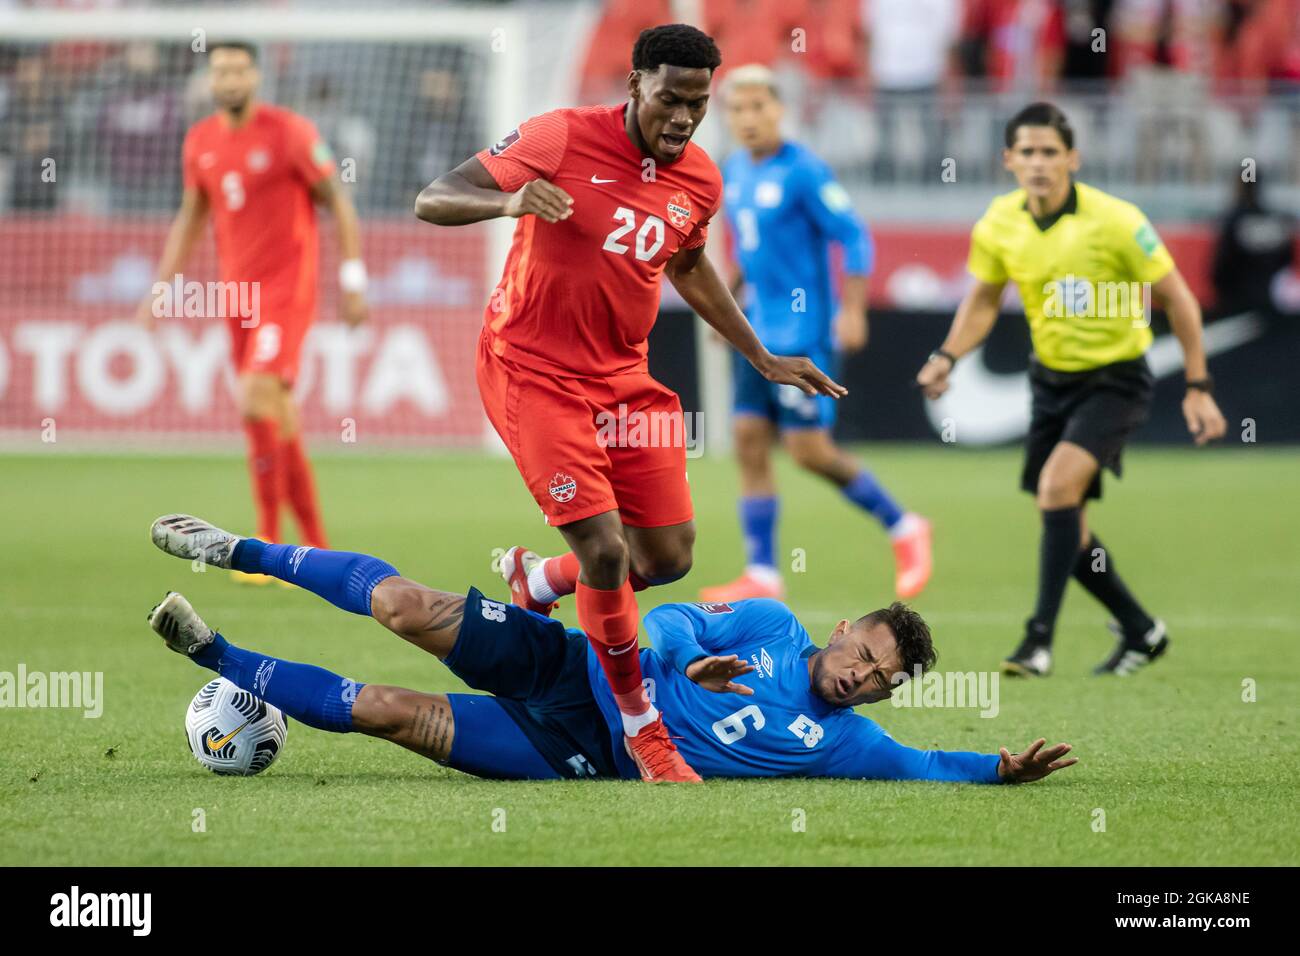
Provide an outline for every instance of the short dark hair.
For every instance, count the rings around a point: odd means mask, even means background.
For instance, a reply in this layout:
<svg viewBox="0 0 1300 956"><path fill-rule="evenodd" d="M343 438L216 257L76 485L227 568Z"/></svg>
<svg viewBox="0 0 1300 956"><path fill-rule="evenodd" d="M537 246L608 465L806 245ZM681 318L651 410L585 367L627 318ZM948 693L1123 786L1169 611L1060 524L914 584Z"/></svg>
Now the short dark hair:
<svg viewBox="0 0 1300 956"><path fill-rule="evenodd" d="M209 45L208 51L209 55L219 49L230 49L239 50L247 53L254 64L258 63L258 55L256 46L251 42L240 40L221 40Z"/></svg>
<svg viewBox="0 0 1300 956"><path fill-rule="evenodd" d="M1006 148L1010 149L1014 147L1018 129L1023 126L1048 127L1057 131L1068 150L1074 148L1074 132L1065 114L1052 103L1041 101L1030 104L1022 109L1009 120L1005 128L1004 137Z"/></svg>
<svg viewBox="0 0 1300 956"><path fill-rule="evenodd" d="M657 26L642 31L636 40L632 55L633 70L654 72L661 64L683 68L716 70L721 63L721 55L712 38L696 28L686 24L677 23Z"/></svg>
<svg viewBox="0 0 1300 956"><path fill-rule="evenodd" d="M930 628L920 614L902 602L894 602L890 606L873 611L856 620L855 626L870 628L878 624L885 624L892 632L896 642L903 671L910 676L915 676L917 667L922 674L933 667L937 660L937 652L933 645Z"/></svg>

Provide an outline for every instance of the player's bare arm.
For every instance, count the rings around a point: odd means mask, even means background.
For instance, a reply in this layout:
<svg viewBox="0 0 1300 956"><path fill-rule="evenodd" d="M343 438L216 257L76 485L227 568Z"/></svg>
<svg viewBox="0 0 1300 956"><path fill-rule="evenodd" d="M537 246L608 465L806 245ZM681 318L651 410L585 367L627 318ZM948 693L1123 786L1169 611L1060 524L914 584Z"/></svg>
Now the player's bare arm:
<svg viewBox="0 0 1300 956"><path fill-rule="evenodd" d="M998 766L999 777L1005 781L1019 783L1029 782L1041 779L1057 771L1078 763L1077 758L1062 758L1073 749L1069 743L1062 743L1043 749L1046 742L1044 738L1039 738L1020 754L1010 754L1006 747L1000 748L1001 761Z"/></svg>
<svg viewBox="0 0 1300 956"><path fill-rule="evenodd" d="M847 394L847 389L830 379L807 358L775 356L762 345L749 323L701 247L680 250L667 262L665 273L685 302L770 381L798 386L807 395L823 394L838 399Z"/></svg>
<svg viewBox="0 0 1300 956"><path fill-rule="evenodd" d="M180 206L170 228L158 266L157 281L170 283L173 277L183 269L207 222L209 206L206 194L198 188L191 187L184 190ZM142 300L137 309L136 320L147 328L152 328L154 323L152 292Z"/></svg>
<svg viewBox="0 0 1300 956"><path fill-rule="evenodd" d="M868 281L866 276L856 275L846 275L842 282L840 307L833 321L833 327L836 343L842 352L851 353L863 350L867 344L869 336L868 311Z"/></svg>
<svg viewBox="0 0 1300 956"><path fill-rule="evenodd" d="M415 201L415 215L421 220L436 225L451 226L464 225L500 217L519 218L530 214L538 216L548 223L555 223L570 217L573 198L560 187L541 179L530 181L513 193L504 193L477 157L471 157L459 166L436 179L422 190Z"/></svg>
<svg viewBox="0 0 1300 956"><path fill-rule="evenodd" d="M366 320L367 312L365 297L366 276L362 262L359 220L355 206L347 193L332 176L325 176L311 187L312 200L327 209L336 221L339 246L341 295L340 308L342 319L352 327Z"/></svg>
<svg viewBox="0 0 1300 956"><path fill-rule="evenodd" d="M1226 433L1226 422L1210 390L1208 370L1203 344L1201 307L1180 272L1176 268L1152 286L1154 293L1163 300L1172 330L1183 351L1186 380L1189 384L1182 403L1182 409L1187 426L1198 447L1221 437Z"/></svg>
<svg viewBox="0 0 1300 956"><path fill-rule="evenodd" d="M977 281L968 291L959 305L952 325L942 345L920 370L916 380L927 398L936 399L946 392L949 386L949 375L956 360L973 349L986 339L996 322L1004 283L991 284Z"/></svg>

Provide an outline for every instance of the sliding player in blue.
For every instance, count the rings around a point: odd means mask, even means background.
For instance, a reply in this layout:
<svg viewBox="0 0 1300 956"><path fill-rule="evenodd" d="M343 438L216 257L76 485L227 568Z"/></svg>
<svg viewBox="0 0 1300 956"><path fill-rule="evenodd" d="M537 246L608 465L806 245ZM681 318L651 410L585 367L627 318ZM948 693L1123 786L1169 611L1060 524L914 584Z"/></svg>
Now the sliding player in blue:
<svg viewBox="0 0 1300 956"><path fill-rule="evenodd" d="M479 694L435 694L353 681L319 667L279 659L238 647L206 625L182 595L171 591L149 615L150 624L170 648L255 694L296 720L318 729L378 736L471 775L499 779L638 778L639 772L624 750L621 716L584 634L534 612L486 598L474 587L464 596L432 589L402 577L386 561L366 555L244 539L189 515L167 515L154 522L150 534L156 546L171 555L232 570L267 574L307 589L345 610L374 618L394 633L438 658ZM826 648L818 648L790 611L774 599L757 599L728 604L670 604L657 607L644 618L653 647L639 651L648 693L664 716L684 758L705 778L793 776L958 781L992 783L1034 781L1075 762L1067 743L1045 748L1041 738L1020 754L925 751L903 746L852 707L885 700L899 680L933 665L935 654L927 624L901 603L835 625Z"/></svg>
<svg viewBox="0 0 1300 956"><path fill-rule="evenodd" d="M808 355L823 368L833 368L839 354L861 350L867 342L867 280L874 256L870 235L827 165L804 146L782 138L782 107L771 70L758 64L732 69L725 83L726 110L732 137L740 146L723 165L725 214L734 245L733 293L745 284L745 312L762 343L776 355ZM931 575L931 528L927 519L905 510L862 463L832 439L836 402L766 381L742 360L734 363L733 434L741 486L739 508L747 561L739 579L700 590L702 600L725 602L757 597L785 597L776 544L778 499L771 461L772 447L778 438L797 465L837 487L849 503L867 514L886 531L893 546L896 596L907 601L921 594ZM831 246L843 251L843 273L838 305L832 283Z"/></svg>

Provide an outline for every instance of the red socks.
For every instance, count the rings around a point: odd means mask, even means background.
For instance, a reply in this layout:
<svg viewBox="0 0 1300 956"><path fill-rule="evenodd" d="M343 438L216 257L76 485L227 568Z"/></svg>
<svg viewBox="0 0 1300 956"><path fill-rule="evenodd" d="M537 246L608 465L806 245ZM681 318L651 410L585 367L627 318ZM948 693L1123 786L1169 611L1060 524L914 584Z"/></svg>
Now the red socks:
<svg viewBox="0 0 1300 956"><path fill-rule="evenodd" d="M638 615L636 603L630 583L626 582L617 590L601 590L576 582L574 592L579 623L587 634L622 714L632 716L644 715L651 707L644 691L637 647Z"/></svg>
<svg viewBox="0 0 1300 956"><path fill-rule="evenodd" d="M248 440L248 465L257 517L257 537L269 542L279 542L279 505L282 494L282 470L279 462L280 454L279 423L273 419L245 419L243 424Z"/></svg>
<svg viewBox="0 0 1300 956"><path fill-rule="evenodd" d="M581 566L575 553L570 552L565 554L545 559L542 568L546 581L557 598L574 593L576 589ZM633 591L642 591L650 585L634 572L629 572L629 580Z"/></svg>
<svg viewBox="0 0 1300 956"><path fill-rule="evenodd" d="M328 547L320 515L312 470L307 459L300 434L281 441L278 422L273 419L244 420L244 427L248 440L248 462L257 517L257 538L269 542L280 542L279 508L282 501L289 502L300 528L303 542L311 547L324 548Z"/></svg>
<svg viewBox="0 0 1300 956"><path fill-rule="evenodd" d="M577 556L572 551L562 555L545 559L542 568L546 581L556 596L562 596L574 593L576 588L580 571L580 566Z"/></svg>
<svg viewBox="0 0 1300 956"><path fill-rule="evenodd" d="M303 542L309 546L317 548L329 548L320 515L312 469L306 456L301 434L282 440L280 452L280 465L283 477L282 487L300 528Z"/></svg>

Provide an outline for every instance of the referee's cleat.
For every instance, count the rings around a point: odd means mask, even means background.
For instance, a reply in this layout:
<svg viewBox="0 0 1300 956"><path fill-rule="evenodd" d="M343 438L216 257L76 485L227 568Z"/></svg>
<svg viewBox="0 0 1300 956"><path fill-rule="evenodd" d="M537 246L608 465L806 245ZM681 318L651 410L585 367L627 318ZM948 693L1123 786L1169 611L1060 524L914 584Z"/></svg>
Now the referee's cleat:
<svg viewBox="0 0 1300 956"><path fill-rule="evenodd" d="M520 546L514 546L507 550L500 560L500 570L503 578L510 588L513 603L528 610L547 616L557 607L557 603L544 603L533 598L528 586L528 575L544 560L535 553Z"/></svg>
<svg viewBox="0 0 1300 956"><path fill-rule="evenodd" d="M1165 652L1170 642L1164 621L1157 619L1149 630L1135 639L1126 634L1117 622L1111 620L1107 626L1118 638L1117 645L1109 657L1093 669L1093 674L1099 676L1107 675L1128 676L1157 659Z"/></svg>
<svg viewBox="0 0 1300 956"><path fill-rule="evenodd" d="M1045 677L1051 673L1052 665L1051 651L1049 646L1031 637L1025 637L1015 652L1002 663L1002 672L1010 676L1037 677Z"/></svg>
<svg viewBox="0 0 1300 956"><path fill-rule="evenodd" d="M214 632L199 616L184 596L176 592L168 592L162 601L151 610L147 619L152 629L162 637L169 649L190 657L212 643Z"/></svg>
<svg viewBox="0 0 1300 956"><path fill-rule="evenodd" d="M187 514L172 514L160 517L154 521L151 527L151 540L160 550L177 557L230 570L234 548L243 538L218 528L202 519Z"/></svg>

